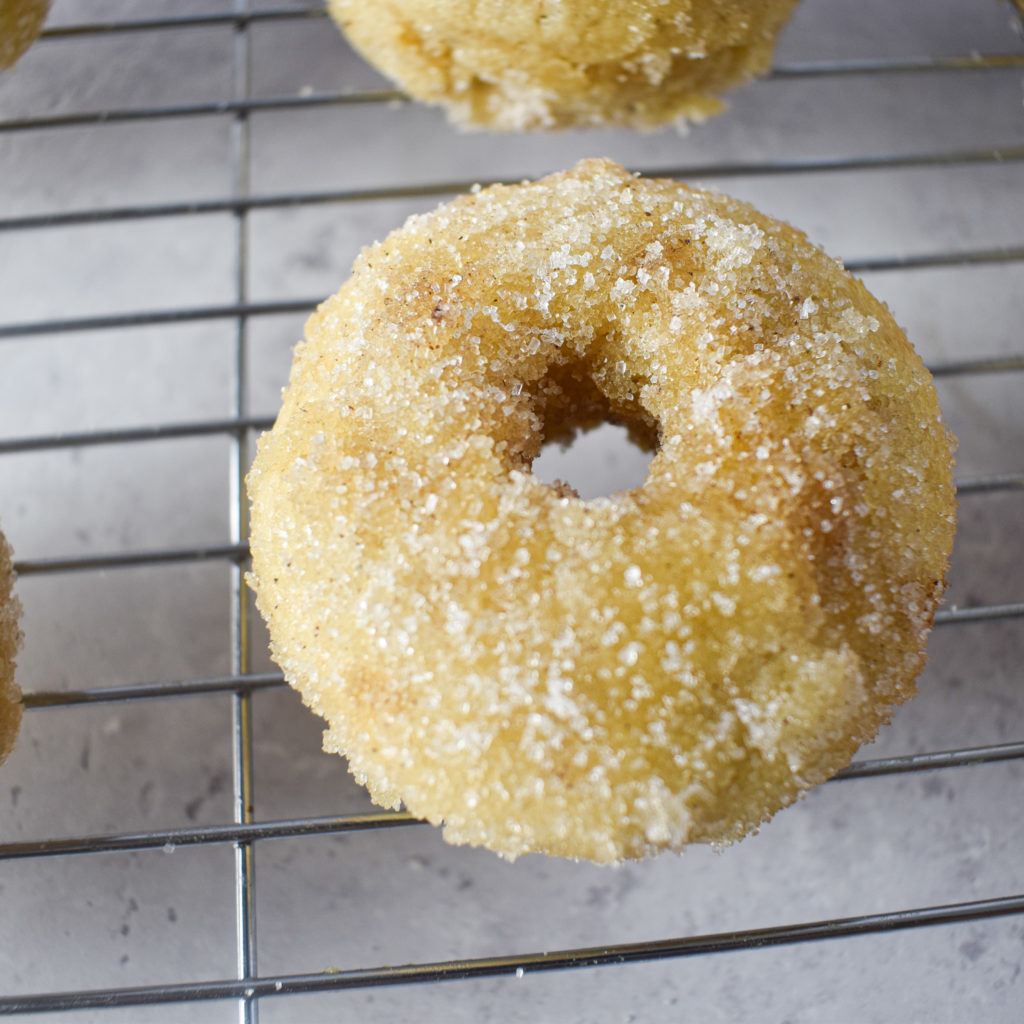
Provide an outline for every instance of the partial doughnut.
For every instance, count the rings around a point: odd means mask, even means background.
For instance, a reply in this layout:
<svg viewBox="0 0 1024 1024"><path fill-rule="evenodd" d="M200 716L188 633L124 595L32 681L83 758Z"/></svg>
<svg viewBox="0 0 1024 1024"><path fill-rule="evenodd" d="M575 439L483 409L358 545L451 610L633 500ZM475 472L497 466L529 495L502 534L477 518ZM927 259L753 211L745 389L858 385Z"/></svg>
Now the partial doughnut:
<svg viewBox="0 0 1024 1024"><path fill-rule="evenodd" d="M274 428L262 438L250 475L252 584L269 627L273 656L311 708L326 719L325 749L342 753L376 802L444 825L448 841L484 845L510 858L533 850L607 863L701 842L734 841L841 768L915 690L955 531L952 446L929 375L882 303L796 230L728 197L632 176L608 161L591 160L531 184L491 187L416 217L357 258L350 280L310 318ZM542 444L603 421L618 422L655 450L643 487L585 502L566 486L545 484L529 469Z"/></svg>
<svg viewBox="0 0 1024 1024"><path fill-rule="evenodd" d="M0 0L0 70L13 66L22 55L36 39L42 30L50 5L50 0Z"/></svg>
<svg viewBox="0 0 1024 1024"><path fill-rule="evenodd" d="M20 603L13 593L14 579L11 550L4 536L0 532L0 764L4 761L13 748L22 716L21 692L14 682L15 658L21 642L21 632L18 625L21 611Z"/></svg>
<svg viewBox="0 0 1024 1024"><path fill-rule="evenodd" d="M616 125L647 129L682 120L700 121L724 108L719 94L769 69L776 35L789 18L795 0L481 0L328 0L328 9L351 43L365 58L417 100L443 105L450 119L461 126L513 131L599 125Z"/></svg>

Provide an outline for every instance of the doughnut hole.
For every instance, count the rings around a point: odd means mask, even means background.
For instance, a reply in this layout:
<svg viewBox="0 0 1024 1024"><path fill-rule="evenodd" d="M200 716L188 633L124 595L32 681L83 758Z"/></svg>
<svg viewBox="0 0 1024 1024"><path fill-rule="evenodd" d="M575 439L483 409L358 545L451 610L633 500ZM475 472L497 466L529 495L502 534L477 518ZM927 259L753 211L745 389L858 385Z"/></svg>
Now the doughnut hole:
<svg viewBox="0 0 1024 1024"><path fill-rule="evenodd" d="M540 404L542 447L530 468L535 476L564 493L588 500L620 491L637 489L643 485L651 459L658 446L657 420L640 408L616 408L595 383L584 365L577 363L560 367L538 390L548 400Z"/></svg>
<svg viewBox="0 0 1024 1024"><path fill-rule="evenodd" d="M566 486L585 501L641 487L644 483L653 452L642 448L631 439L628 429L618 424L605 422L591 429L577 431L568 443L545 443L531 467L533 474L549 485Z"/></svg>

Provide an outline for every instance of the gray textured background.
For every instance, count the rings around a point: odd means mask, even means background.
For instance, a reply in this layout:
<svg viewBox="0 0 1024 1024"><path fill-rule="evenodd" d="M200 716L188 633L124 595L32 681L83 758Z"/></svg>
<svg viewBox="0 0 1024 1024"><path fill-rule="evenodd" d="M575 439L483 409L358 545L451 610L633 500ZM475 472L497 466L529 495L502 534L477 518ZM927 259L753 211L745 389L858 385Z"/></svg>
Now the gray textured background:
<svg viewBox="0 0 1024 1024"><path fill-rule="evenodd" d="M382 103L254 113L251 118L251 191L264 194L523 177L565 167L584 156L609 155L638 170L697 168L689 180L722 188L802 227L831 253L851 261L1017 247L1017 259L870 272L865 280L889 304L928 364L1024 352L1024 163L1014 161L722 176L703 167L974 151L1024 144L1022 34L1009 5L998 0L805 0L784 35L777 64L1016 54L1006 69L778 76L734 94L728 113L686 133L594 132L520 138L457 134L431 109ZM510 865L483 851L450 848L428 827L259 842L255 848L258 972L271 975L638 941L974 900L1024 892L1024 771L1012 762L825 785L741 845L608 870L530 856ZM27 693L208 677L230 672L231 569L223 558L105 570L38 572L40 560L229 543L232 500L229 438L219 433L194 438L0 451L0 521L26 570L20 582L26 640L18 676ZM1024 999L1024 922L1020 916L853 939L572 972L262 1000L259 1017L266 1021L726 1022L1020 1021ZM234 977L234 860L230 845L0 861L0 995ZM0 844L231 822L232 812L231 697L225 694L29 710L17 750L0 772ZM232 411L235 323L229 318L0 338L0 441L225 417ZM222 213L0 232L0 324L233 303L236 218ZM0 132L0 217L231 195L231 117L222 115ZM0 120L80 111L188 104L232 97L232 27L44 39L13 72L0 75ZM920 690L863 758L1024 740L1024 619L938 628ZM336 290L358 248L441 197L408 197L255 210L247 218L250 300L312 300ZM341 760L319 753L319 724L285 688L253 696L255 820L370 810ZM947 607L1024 601L1024 489L965 495ZM258 23L251 28L252 93L260 98L384 87L323 19ZM940 378L940 400L959 439L961 480L1024 471L1024 378L1019 371ZM304 313L252 317L248 327L247 412L272 416ZM545 474L569 476L591 494L633 484L643 471L637 455L605 431L573 451L568 471L545 456ZM57 0L49 24L224 10L228 3ZM232 1002L77 1013L74 1021L235 1021ZM261 626L253 624L251 670L268 670Z"/></svg>

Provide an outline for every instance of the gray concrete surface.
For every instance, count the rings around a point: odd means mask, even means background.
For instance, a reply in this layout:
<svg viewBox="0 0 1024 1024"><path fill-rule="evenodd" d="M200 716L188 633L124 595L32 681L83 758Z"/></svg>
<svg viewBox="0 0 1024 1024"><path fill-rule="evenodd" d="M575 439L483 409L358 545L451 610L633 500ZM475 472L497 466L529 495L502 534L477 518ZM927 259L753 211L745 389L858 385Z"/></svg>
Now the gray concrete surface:
<svg viewBox="0 0 1024 1024"><path fill-rule="evenodd" d="M930 364L1024 354L1024 162L1015 160L720 175L715 166L931 155L1024 146L1024 40L1010 5L993 0L901 1L805 0L780 42L778 66L1001 54L1017 58L1006 68L778 76L735 93L728 113L686 133L581 132L513 138L454 133L436 112L407 104L332 105L251 115L251 189L257 195L524 177L564 167L583 156L610 155L639 170L692 169L689 180L724 189L800 226L833 254L854 261L1016 249L1016 258L865 273ZM530 856L508 865L485 851L450 848L428 827L258 842L255 849L257 966L263 976L634 942L978 900L1024 893L1024 764L1015 761L824 785L746 841L719 854L702 848L612 870ZM232 816L231 696L215 695L30 709L17 750L0 772L0 996L229 978L236 972L233 852L224 845L5 860L9 843L230 823ZM43 573L41 560L220 545L231 541L230 439L217 433L188 438L0 450L0 522L27 569L20 582L26 640L18 675L27 694L216 676L231 671L231 572L225 559ZM578 971L262 999L261 1021L597 1022L1019 1022L1024 1006L1024 918L1014 916L858 938ZM233 412L235 323L228 318L60 331L0 337L0 441L227 417ZM0 225L0 323L8 325L234 302L237 218L219 212L22 230ZM231 115L0 131L0 218L230 196ZM0 120L231 99L233 28L214 27L45 39L0 80ZM919 694L861 757L1024 741L1024 619L937 628ZM442 197L405 197L254 210L245 220L250 301L313 300L337 288L358 248ZM370 810L342 761L319 752L319 724L286 688L253 695L255 816L258 821ZM965 494L947 608L1024 601L1024 489ZM960 440L959 479L1024 473L1024 375L1016 372L947 375L937 381L945 413ZM250 31L253 96L271 97L383 87L323 19L257 22ZM247 413L272 417L304 312L252 317L244 373ZM571 453L572 477L594 493L633 483L643 464L609 432ZM225 10L226 1L56 0L49 24ZM107 1022L239 1019L231 1001L46 1015L41 1019ZM252 624L250 668L270 670L261 626ZM552 454L543 472L567 475Z"/></svg>

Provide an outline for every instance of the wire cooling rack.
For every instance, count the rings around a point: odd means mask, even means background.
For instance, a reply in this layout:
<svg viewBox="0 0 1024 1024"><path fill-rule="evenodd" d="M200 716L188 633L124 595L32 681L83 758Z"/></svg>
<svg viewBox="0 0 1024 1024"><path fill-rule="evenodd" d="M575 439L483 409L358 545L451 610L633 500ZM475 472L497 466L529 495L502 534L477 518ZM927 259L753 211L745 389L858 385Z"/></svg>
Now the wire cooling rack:
<svg viewBox="0 0 1024 1024"><path fill-rule="evenodd" d="M347 50L318 8L57 1L43 38L0 86L0 518L16 552L27 642L18 669L28 712L0 791L0 1013L96 1020L883 1020L1017 1020L1024 1001L1024 800L1024 679L1024 392L1024 132L1021 28L1008 4L937 3L925 22L910 6L805 0L784 38L771 76L734 96L730 112L687 134L570 133L513 140L453 133L436 113L406 103ZM939 615L920 695L852 766L755 836L719 855L702 849L612 871L530 857L509 866L483 851L449 848L405 814L375 812L336 759L318 753L318 729L266 658L264 633L247 597L245 473L257 434L270 424L304 315L339 283L359 246L476 181L517 180L593 155L614 155L632 168L722 186L805 228L889 301L934 372L947 417L960 436L961 523L949 601ZM606 472L629 455L604 452L596 472Z"/></svg>

